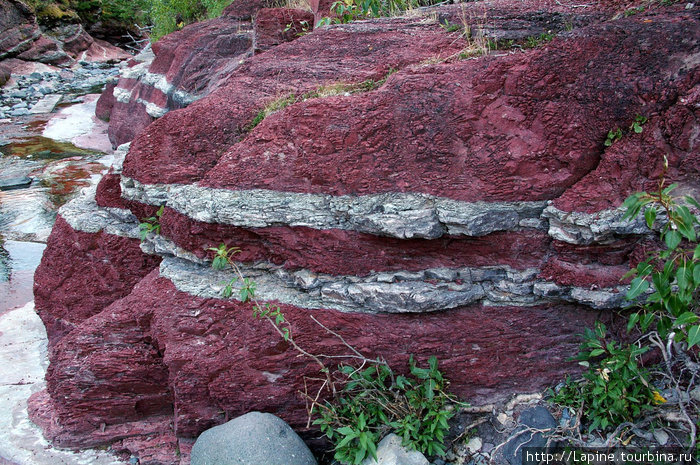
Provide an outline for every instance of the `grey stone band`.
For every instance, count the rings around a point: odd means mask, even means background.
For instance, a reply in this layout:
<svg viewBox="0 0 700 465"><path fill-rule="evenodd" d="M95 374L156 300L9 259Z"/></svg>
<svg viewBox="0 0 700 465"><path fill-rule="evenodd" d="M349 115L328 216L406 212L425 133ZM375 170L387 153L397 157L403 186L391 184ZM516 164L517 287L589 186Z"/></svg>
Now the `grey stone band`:
<svg viewBox="0 0 700 465"><path fill-rule="evenodd" d="M364 277L348 276L335 276L302 270L292 271L267 263L259 263L254 265L239 265L242 275L254 281L257 286L256 296L261 301L274 301L308 309L334 309L342 312L363 313L422 313L447 310L472 304L491 306L530 306L562 301L585 304L596 309L618 308L624 304L625 287L595 290L559 285L537 279L538 269L519 271L506 266L450 269L429 269L416 272L374 273ZM208 264L200 264L187 260L166 255L160 266L160 275L170 280L178 290L202 298L222 298L222 288L236 276L232 270L222 271L214 270ZM239 278L233 285L233 298L237 299L241 284Z"/></svg>
<svg viewBox="0 0 700 465"><path fill-rule="evenodd" d="M154 206L165 205L197 221L253 228L276 226L302 226L317 229L340 229L404 239L418 238L433 239L446 235L482 236L497 231L511 231L522 227L546 229L546 224L539 219L547 202L463 202L425 194L390 193L356 196L338 196L275 191L258 189L235 191L190 185L168 184L143 184L133 179L122 176L122 197Z"/></svg>
<svg viewBox="0 0 700 465"><path fill-rule="evenodd" d="M569 243L586 245L594 243L604 243L614 240L616 235L645 234L652 233L647 227L642 216L637 217L634 221L620 221L625 211L621 208L600 211L592 214L580 212L565 212L549 204L542 213L542 218L548 220L549 226L548 232L551 237L557 240Z"/></svg>
<svg viewBox="0 0 700 465"><path fill-rule="evenodd" d="M362 277L328 275L305 270L290 270L268 263L258 263L253 265L240 265L243 275L257 282L257 294L261 301L275 301L304 308L321 309L333 309L346 312L383 313L418 313L438 311L474 304L493 306L529 306L561 301L584 304L596 309L618 308L625 305L624 296L627 288L623 286L594 290L571 286L564 286L538 278L539 269L515 270L508 266L445 268L428 269L414 272L381 272ZM234 277L233 271L213 271L209 262L180 247L161 235L151 235L141 245L143 252L164 257L160 269L161 276L171 280L179 291L204 298L221 298L222 287ZM138 219L127 209L99 207L95 201L96 187L84 189L81 195L61 208L59 213L75 230L93 233L102 232L135 239L139 238Z"/></svg>

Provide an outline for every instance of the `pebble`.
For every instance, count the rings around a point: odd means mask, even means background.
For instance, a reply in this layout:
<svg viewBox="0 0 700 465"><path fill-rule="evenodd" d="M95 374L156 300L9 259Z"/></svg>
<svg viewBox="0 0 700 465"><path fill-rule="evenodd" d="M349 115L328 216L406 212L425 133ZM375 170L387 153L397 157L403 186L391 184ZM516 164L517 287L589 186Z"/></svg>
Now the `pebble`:
<svg viewBox="0 0 700 465"><path fill-rule="evenodd" d="M0 119L29 115L28 109L33 107L38 101L47 95L54 94L80 96L89 93L99 93L102 87L119 73L119 65L80 62L81 67L70 70L50 71L41 73L35 72L28 75L15 76L16 84L9 88L0 89Z"/></svg>
<svg viewBox="0 0 700 465"><path fill-rule="evenodd" d="M667 443L669 439L669 435L662 429L656 429L653 431L653 435L656 440L661 446L665 446Z"/></svg>
<svg viewBox="0 0 700 465"><path fill-rule="evenodd" d="M477 437L472 437L469 441L466 446L470 453L474 454L480 450L481 450L482 446L482 442L481 438Z"/></svg>
<svg viewBox="0 0 700 465"><path fill-rule="evenodd" d="M700 402L700 387L697 387L690 392L690 396L694 401L699 402Z"/></svg>

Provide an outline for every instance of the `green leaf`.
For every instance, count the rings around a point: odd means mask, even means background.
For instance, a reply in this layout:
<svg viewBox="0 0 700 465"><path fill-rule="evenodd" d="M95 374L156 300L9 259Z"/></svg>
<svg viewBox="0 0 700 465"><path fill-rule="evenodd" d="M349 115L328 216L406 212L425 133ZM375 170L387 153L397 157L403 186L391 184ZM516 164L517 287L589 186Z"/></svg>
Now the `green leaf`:
<svg viewBox="0 0 700 465"><path fill-rule="evenodd" d="M344 426L344 427L339 428L338 427L337 432L345 436L352 435L350 434L355 434L355 432L352 428L348 426Z"/></svg>
<svg viewBox="0 0 700 465"><path fill-rule="evenodd" d="M700 263L699 263L694 266L693 273L693 280L696 286L700 285Z"/></svg>
<svg viewBox="0 0 700 465"><path fill-rule="evenodd" d="M673 190L677 188L679 184L678 183L674 183L663 189L662 194L667 195L669 195Z"/></svg>
<svg viewBox="0 0 700 465"><path fill-rule="evenodd" d="M698 320L698 316L692 312L688 311L680 315L676 320L674 324L677 327L685 325L694 323Z"/></svg>
<svg viewBox="0 0 700 465"><path fill-rule="evenodd" d="M674 250L680 243L682 239L681 233L676 230L670 229L664 236L664 241L669 249Z"/></svg>
<svg viewBox="0 0 700 465"><path fill-rule="evenodd" d="M676 276L677 283L680 289L683 290L687 289L690 285L692 281L692 277L689 268L682 266L677 269Z"/></svg>
<svg viewBox="0 0 700 465"><path fill-rule="evenodd" d="M336 446L336 450L344 447L348 445L352 440L356 439L357 435L355 433L351 433L351 434L345 436Z"/></svg>
<svg viewBox="0 0 700 465"><path fill-rule="evenodd" d="M627 327L627 330L629 333L639 320L639 313L634 313L630 315Z"/></svg>
<svg viewBox="0 0 700 465"><path fill-rule="evenodd" d="M700 325L698 325L691 327L688 331L688 348L690 348L694 346L695 345L700 343Z"/></svg>
<svg viewBox="0 0 700 465"><path fill-rule="evenodd" d="M647 209L646 210L644 214L646 220L647 226L651 229L655 221L657 215L657 211L656 208L652 207Z"/></svg>
<svg viewBox="0 0 700 465"><path fill-rule="evenodd" d="M695 248L693 256L693 260L700 260L700 244ZM696 282L698 282L697 280Z"/></svg>
<svg viewBox="0 0 700 465"><path fill-rule="evenodd" d="M649 282L644 279L640 277L637 277L632 280L629 291L627 292L626 297L627 300L632 300L646 291L649 287Z"/></svg>
<svg viewBox="0 0 700 465"><path fill-rule="evenodd" d="M654 319L654 315L653 313L649 313L644 315L641 320L641 330L645 332L653 321Z"/></svg>
<svg viewBox="0 0 700 465"><path fill-rule="evenodd" d="M591 358L596 357L606 352L602 349L596 349L592 351L591 351L589 355Z"/></svg>
<svg viewBox="0 0 700 465"><path fill-rule="evenodd" d="M680 218L680 221L677 222L678 231L687 239L692 242L695 242L697 239L694 228L694 216L690 212L686 206L680 206L676 211Z"/></svg>
<svg viewBox="0 0 700 465"><path fill-rule="evenodd" d="M354 463L355 465L359 465L365 457L366 455L366 449L362 448L359 448L356 452L354 459Z"/></svg>
<svg viewBox="0 0 700 465"><path fill-rule="evenodd" d="M700 210L700 203L692 197L690 196L685 196L685 200L690 204L699 210Z"/></svg>

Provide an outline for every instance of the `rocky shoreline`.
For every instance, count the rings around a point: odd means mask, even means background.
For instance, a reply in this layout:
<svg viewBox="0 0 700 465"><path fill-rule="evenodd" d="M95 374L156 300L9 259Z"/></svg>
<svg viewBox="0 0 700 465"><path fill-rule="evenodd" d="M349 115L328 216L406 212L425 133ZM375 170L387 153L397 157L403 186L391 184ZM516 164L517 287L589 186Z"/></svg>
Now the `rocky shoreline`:
<svg viewBox="0 0 700 465"><path fill-rule="evenodd" d="M80 62L70 69L35 71L27 75L17 75L0 89L0 120L36 114L51 113L54 107L62 101L70 102L79 96L101 92L106 84L116 79L119 74L119 69L114 64L93 62ZM39 102L49 102L53 100L53 106L39 105Z"/></svg>

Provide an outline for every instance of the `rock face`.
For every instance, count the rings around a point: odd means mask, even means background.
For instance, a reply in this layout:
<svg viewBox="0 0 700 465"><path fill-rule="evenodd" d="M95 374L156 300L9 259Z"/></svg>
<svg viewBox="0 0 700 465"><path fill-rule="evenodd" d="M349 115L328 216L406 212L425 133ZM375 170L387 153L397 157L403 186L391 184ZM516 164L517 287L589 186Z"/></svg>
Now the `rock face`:
<svg viewBox="0 0 700 465"><path fill-rule="evenodd" d="M652 238L641 221L623 222L617 205L632 191L654 187L666 154L669 162L668 176L690 195L700 192L698 151L700 19L696 11L674 6L610 22L610 12L571 12L562 4L485 2L492 32L521 41L524 30L540 36L543 24L562 25L559 37L534 49L462 59L472 45L440 25L436 17L452 18L460 11L449 6L425 17L384 19L323 28L243 60L234 55L218 64L221 77L196 102L158 118L139 134L98 187L62 209L36 277L37 309L48 327L51 344L47 391L32 398L33 417L60 446L75 447L108 443L159 464L187 463L192 440L205 430L251 410L273 412L297 429L306 425L305 401L296 394L317 368L294 352L265 322L252 319L250 304L220 296L232 273L211 269L209 247L239 246L242 273L256 282L258 299L278 305L292 326L296 343L313 353L336 355L346 353L343 344L313 321L312 316L369 357L382 356L400 372L411 353L421 362L436 354L455 394L471 402L491 401L512 392L541 389L574 368L566 359L577 351L579 332L597 318L610 319L608 310L624 306L625 285L618 280ZM166 82L196 83L179 70L185 51L166 38L151 64L133 64L143 73L134 90L157 71ZM164 204L159 233L137 247L139 219L150 216ZM179 43L197 42L198 32L214 26L209 23L178 32ZM609 129L623 127L624 137L610 147L603 145ZM649 118L640 135L627 129L638 114ZM467 4L465 17L480 17L478 2ZM159 99L176 101L177 89L169 86ZM123 75L113 95L126 84Z"/></svg>
<svg viewBox="0 0 700 465"><path fill-rule="evenodd" d="M124 51L105 42L95 40L78 24L59 25L45 31L41 29L33 12L26 4L19 0L0 0L0 61L14 58L25 61L45 63L53 65L66 66L74 63L76 59L94 61L116 61L125 59L129 56Z"/></svg>
<svg viewBox="0 0 700 465"><path fill-rule="evenodd" d="M263 8L266 2L259 0L244 2L234 2L219 18L190 25L182 30L166 36L153 45L152 53L148 52L133 62L133 66L123 72L120 80L112 90L103 93L103 99L112 102L109 113L99 115L110 122L109 135L114 147L129 142L153 121L169 111L182 108L213 91L247 59L256 51L262 52L282 43L291 41L313 29L314 17L311 12L281 8Z"/></svg>

